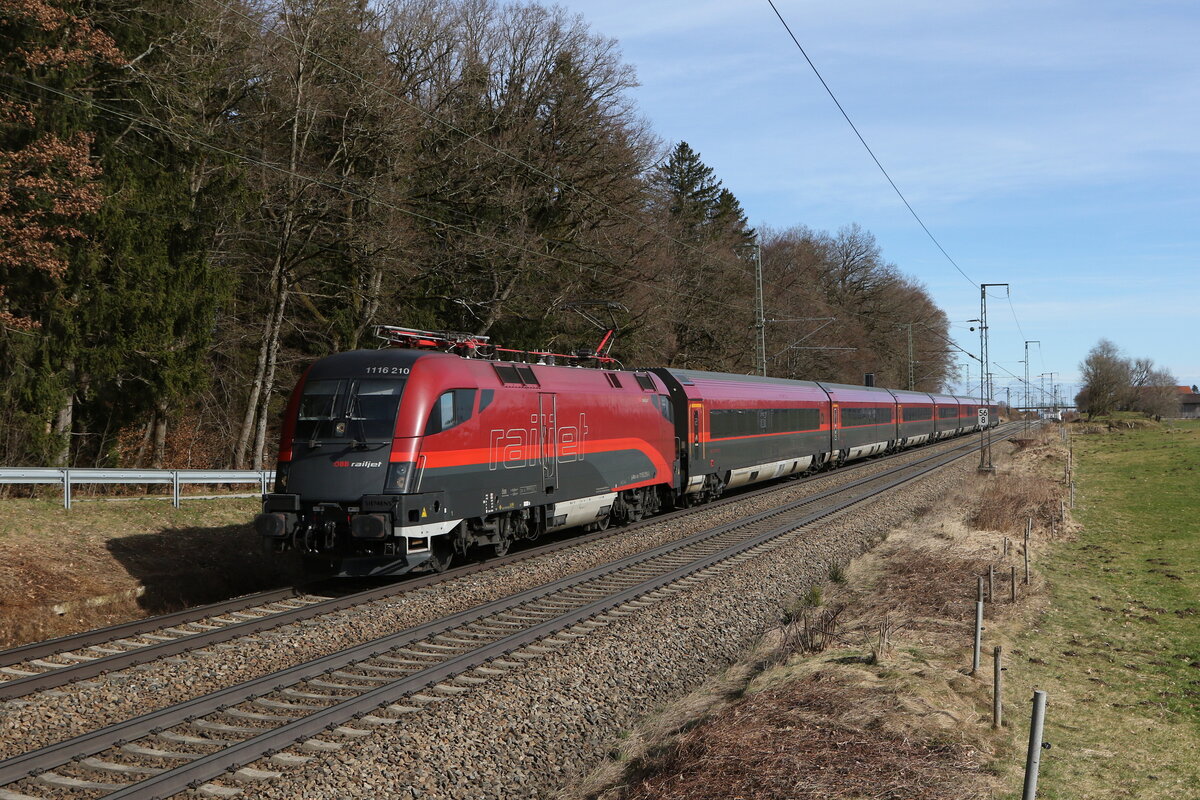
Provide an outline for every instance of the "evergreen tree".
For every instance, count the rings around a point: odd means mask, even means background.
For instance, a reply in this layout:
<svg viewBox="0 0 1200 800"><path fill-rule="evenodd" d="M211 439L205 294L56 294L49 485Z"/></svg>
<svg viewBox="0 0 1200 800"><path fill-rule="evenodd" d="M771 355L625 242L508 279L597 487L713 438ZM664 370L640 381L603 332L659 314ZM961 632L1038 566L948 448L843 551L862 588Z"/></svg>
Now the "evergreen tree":
<svg viewBox="0 0 1200 800"><path fill-rule="evenodd" d="M651 179L651 184L667 215L682 234L689 240L701 239L702 232L715 218L722 200L723 189L712 168L705 164L687 142L681 141L674 148L666 162L656 169Z"/></svg>
<svg viewBox="0 0 1200 800"><path fill-rule="evenodd" d="M753 243L756 237L737 198L717 180L715 173L686 142L680 142L650 177L650 213L666 236L654 277L668 289L668 298L655 307L660 329L656 334L665 344L657 357L672 365L740 372L753 369L754 344L748 329L753 320Z"/></svg>
<svg viewBox="0 0 1200 800"><path fill-rule="evenodd" d="M3 395L5 459L10 463L65 463L72 420L79 337L70 314L83 300L76 289L75 265L90 263L94 253L86 235L87 223L99 208L103 194L97 180L100 172L92 158L92 112L85 100L97 69L122 60L111 38L92 24L79 4L41 0L0 0L0 295L0 359L8 366Z"/></svg>

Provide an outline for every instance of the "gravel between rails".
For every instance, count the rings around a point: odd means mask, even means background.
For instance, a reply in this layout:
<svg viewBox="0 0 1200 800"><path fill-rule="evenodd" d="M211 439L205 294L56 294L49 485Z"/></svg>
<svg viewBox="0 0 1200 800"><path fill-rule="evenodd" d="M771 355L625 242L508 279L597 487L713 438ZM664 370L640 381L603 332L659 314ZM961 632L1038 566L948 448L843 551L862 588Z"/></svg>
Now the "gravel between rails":
<svg viewBox="0 0 1200 800"><path fill-rule="evenodd" d="M692 589L678 593L639 614L621 618L569 645L506 673L460 697L427 706L361 740L338 739L344 750L285 772L284 777L249 788L254 797L317 800L328 798L551 798L567 778L589 769L604 757L616 735L652 709L689 692L710 675L730 664L778 619L782 605L827 578L830 561L845 562L869 548L893 528L945 497L975 470L968 457L880 501L844 512L815 526L795 543L774 549ZM272 769L265 761L255 767Z"/></svg>
<svg viewBox="0 0 1200 800"><path fill-rule="evenodd" d="M5 758L327 654L652 547L678 539L702 529L742 517L895 465L893 461L867 465L856 471L837 472L806 483L785 484L780 491L614 537L509 566L500 567L384 600L156 662L4 703L0 715L0 758ZM934 448L920 448L911 454L914 461Z"/></svg>

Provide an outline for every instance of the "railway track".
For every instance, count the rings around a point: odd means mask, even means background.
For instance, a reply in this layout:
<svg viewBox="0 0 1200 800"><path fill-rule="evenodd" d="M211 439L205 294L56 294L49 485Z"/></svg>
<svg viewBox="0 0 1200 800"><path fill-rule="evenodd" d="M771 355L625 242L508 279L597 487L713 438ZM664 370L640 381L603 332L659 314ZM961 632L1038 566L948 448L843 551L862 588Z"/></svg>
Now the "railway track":
<svg viewBox="0 0 1200 800"><path fill-rule="evenodd" d="M342 747L336 739L367 735L371 729L399 724L407 713L466 692L580 638L622 616L632 614L801 535L803 527L936 470L974 449L972 442L956 442L949 452L936 453L737 521L709 528L674 542L293 667L0 762L0 800L52 795L124 798L167 797L193 787L217 797L238 792L232 783L276 778L278 769ZM269 758L255 770L246 766Z"/></svg>
<svg viewBox="0 0 1200 800"><path fill-rule="evenodd" d="M518 551L504 557L458 567L437 575L426 575L332 598L302 587L274 590L15 648L0 653L0 700L12 699L187 652L407 593L438 583L618 535L625 535L638 529L791 488L804 483L831 477L830 473L821 473L804 479L732 495L700 507L677 510L621 528L565 539ZM918 456L917 464L932 458L945 447L962 445L959 439L856 464L831 475L848 478L882 464Z"/></svg>

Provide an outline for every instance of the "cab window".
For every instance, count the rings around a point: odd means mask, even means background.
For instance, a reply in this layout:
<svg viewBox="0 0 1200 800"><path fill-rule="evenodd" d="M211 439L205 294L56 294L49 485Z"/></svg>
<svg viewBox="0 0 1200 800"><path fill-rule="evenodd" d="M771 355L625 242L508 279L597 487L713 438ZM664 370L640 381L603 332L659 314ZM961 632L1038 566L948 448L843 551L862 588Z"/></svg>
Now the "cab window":
<svg viewBox="0 0 1200 800"><path fill-rule="evenodd" d="M432 409L425 430L425 435L431 435L448 430L468 420L472 415L475 400L476 390L472 389L456 389L445 392L439 396Z"/></svg>

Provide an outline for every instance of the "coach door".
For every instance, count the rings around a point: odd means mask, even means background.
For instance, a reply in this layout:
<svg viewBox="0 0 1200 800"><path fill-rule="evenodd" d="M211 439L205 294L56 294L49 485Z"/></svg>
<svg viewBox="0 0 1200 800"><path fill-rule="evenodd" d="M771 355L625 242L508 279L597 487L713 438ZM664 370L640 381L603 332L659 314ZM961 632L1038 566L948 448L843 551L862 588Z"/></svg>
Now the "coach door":
<svg viewBox="0 0 1200 800"><path fill-rule="evenodd" d="M552 393L539 393L538 429L539 433L539 456L541 464L543 491L552 492L558 483L556 446L557 440L557 426L556 422L557 414L556 395Z"/></svg>
<svg viewBox="0 0 1200 800"><path fill-rule="evenodd" d="M834 449L841 449L838 447L839 441L840 419L840 410L838 404L833 404L831 411L831 418L832 440L834 445Z"/></svg>

